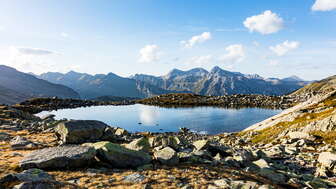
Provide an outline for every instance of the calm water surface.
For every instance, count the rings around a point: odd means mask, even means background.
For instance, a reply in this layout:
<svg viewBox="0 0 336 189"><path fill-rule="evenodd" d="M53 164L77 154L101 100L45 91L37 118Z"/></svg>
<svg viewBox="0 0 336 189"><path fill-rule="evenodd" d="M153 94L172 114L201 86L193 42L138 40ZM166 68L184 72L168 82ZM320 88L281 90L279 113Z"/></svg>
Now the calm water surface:
<svg viewBox="0 0 336 189"><path fill-rule="evenodd" d="M43 112L37 115L55 114L57 119L65 118L70 119L99 120L104 122L109 125L121 127L133 132L141 131L160 132L175 132L181 127L186 127L196 132L200 132L208 134L216 134L224 132L232 132L241 130L253 124L279 113L282 110L277 110L254 108L232 109L228 109L216 107L205 107L183 108L166 108L136 104L137 105L117 106L98 106L70 109L66 109L48 112Z"/></svg>

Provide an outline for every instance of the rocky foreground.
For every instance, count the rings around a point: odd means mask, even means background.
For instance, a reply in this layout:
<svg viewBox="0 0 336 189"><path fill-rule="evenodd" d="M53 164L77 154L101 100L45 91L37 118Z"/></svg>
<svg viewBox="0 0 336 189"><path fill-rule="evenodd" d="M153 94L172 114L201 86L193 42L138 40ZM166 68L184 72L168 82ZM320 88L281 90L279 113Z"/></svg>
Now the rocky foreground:
<svg viewBox="0 0 336 189"><path fill-rule="evenodd" d="M250 130L238 133L226 133L214 136L196 134L183 127L178 133L130 133L121 128L110 126L98 121L84 120L55 120L53 114L40 118L12 107L2 106L0 110L0 188L185 188L324 188L336 188L336 155L333 135L328 137L295 129L289 130L281 136L276 132L265 132L265 130ZM336 127L336 102L334 96L331 96L314 108L307 110L310 116L309 120L320 123L316 116L317 111L328 113L325 118L330 118L328 128ZM301 112L307 118L308 114Z"/></svg>

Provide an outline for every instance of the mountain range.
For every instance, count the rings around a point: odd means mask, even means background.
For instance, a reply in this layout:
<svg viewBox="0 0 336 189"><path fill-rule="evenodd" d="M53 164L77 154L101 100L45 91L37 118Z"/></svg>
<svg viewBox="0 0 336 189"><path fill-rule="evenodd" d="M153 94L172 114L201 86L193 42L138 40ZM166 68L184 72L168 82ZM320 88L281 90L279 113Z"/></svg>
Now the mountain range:
<svg viewBox="0 0 336 189"><path fill-rule="evenodd" d="M283 79L271 78L266 79L256 74L244 74L237 72L232 72L224 70L216 66L212 70L208 71L202 68L196 68L185 71L174 69L167 74L162 76L157 76L137 74L128 78L121 77L113 73L92 75L84 73L80 73L72 71L64 74L56 72L50 72L39 75L38 77L50 82L67 86L78 92L82 98L90 99L102 96L123 96L140 98L169 93L193 93L203 95L210 95L215 96L237 94L253 94L276 95L283 95L294 91L309 83L295 76Z"/></svg>
<svg viewBox="0 0 336 189"><path fill-rule="evenodd" d="M4 65L0 65L0 104L13 104L30 98L37 97L48 97L71 98L80 98L78 93L72 89L63 85L55 84L38 78L30 74L20 72L13 68Z"/></svg>

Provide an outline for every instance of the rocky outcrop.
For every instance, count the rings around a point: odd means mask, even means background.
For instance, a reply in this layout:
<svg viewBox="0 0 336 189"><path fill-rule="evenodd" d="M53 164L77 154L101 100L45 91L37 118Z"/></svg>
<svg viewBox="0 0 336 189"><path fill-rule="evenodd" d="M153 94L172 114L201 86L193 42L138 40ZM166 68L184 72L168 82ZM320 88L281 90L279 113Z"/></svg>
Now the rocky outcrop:
<svg viewBox="0 0 336 189"><path fill-rule="evenodd" d="M94 148L85 146L76 146L70 145L72 146L65 146L46 148L39 150L33 152L28 155L20 162L19 166L24 169L34 168L45 169L65 169L83 167L88 165L93 162L96 152Z"/></svg>
<svg viewBox="0 0 336 189"><path fill-rule="evenodd" d="M283 96L279 97L277 96L255 95L235 95L213 96L204 96L193 94L184 93L178 94L167 94L149 98L136 101L138 103L150 105L165 106L209 106L217 106L231 108L255 107L272 108L287 108L293 106L294 99Z"/></svg>
<svg viewBox="0 0 336 189"><path fill-rule="evenodd" d="M56 132L59 136L59 137L63 144L79 144L87 142L94 142L98 140L102 137L103 137L105 129L109 126L104 123L99 121L89 120L73 120L64 122L58 124L56 128Z"/></svg>

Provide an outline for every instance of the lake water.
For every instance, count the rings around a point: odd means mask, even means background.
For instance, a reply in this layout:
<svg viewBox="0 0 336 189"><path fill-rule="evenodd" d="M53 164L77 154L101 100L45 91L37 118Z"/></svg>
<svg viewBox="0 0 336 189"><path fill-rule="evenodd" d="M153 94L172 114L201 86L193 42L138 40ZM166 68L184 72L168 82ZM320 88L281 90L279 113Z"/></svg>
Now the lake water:
<svg viewBox="0 0 336 189"><path fill-rule="evenodd" d="M141 131L160 132L174 132L179 130L179 128L184 127L188 128L193 131L208 134L216 134L224 132L232 132L239 131L253 124L261 121L274 115L278 114L281 110L264 109L256 108L230 109L215 107L204 107L182 108L167 108L135 104L137 105L117 106L98 106L70 109L66 109L48 112L42 112L38 114L39 116L47 114L55 114L57 119L65 118L70 119L95 120L102 121L109 125L121 127L133 132Z"/></svg>

